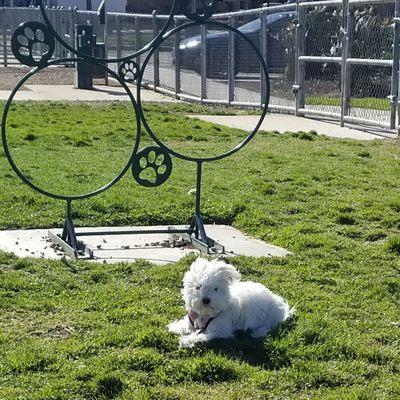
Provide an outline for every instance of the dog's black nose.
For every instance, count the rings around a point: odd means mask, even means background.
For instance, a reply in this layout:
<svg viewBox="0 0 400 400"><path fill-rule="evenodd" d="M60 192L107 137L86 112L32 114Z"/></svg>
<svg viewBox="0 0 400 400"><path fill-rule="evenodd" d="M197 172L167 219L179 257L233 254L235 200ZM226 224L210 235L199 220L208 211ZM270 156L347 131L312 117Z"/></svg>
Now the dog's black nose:
<svg viewBox="0 0 400 400"><path fill-rule="evenodd" d="M205 296L202 300L203 304L207 305L210 304L210 300L211 302L210 298L206 297Z"/></svg>

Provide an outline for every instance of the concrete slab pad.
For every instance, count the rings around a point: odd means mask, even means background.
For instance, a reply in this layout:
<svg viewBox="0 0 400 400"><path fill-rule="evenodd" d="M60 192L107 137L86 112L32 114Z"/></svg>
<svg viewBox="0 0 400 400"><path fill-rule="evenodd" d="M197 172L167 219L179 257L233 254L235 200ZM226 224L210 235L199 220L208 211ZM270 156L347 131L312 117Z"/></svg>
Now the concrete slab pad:
<svg viewBox="0 0 400 400"><path fill-rule="evenodd" d="M144 259L157 264L164 264L176 262L186 255L192 253L201 254L190 246L174 247L165 247L172 245L171 235L165 234L146 234L140 235L130 234L112 235L108 234L104 236L82 236L78 238L94 250L95 262L109 263L134 261L138 259ZM59 259L64 258L64 253L54 247L48 237L48 229L0 231L0 250L13 253L20 257ZM276 256L283 257L290 252L280 247L271 245L243 234L238 229L223 225L206 225L207 235L225 246L227 256L241 255L258 257L269 256ZM78 228L76 232L123 231L135 230L134 226L121 228L117 227L109 228L99 227L101 228ZM152 227L139 227L144 230L161 229L168 229L164 226L156 226ZM60 229L54 229L56 233L61 233ZM183 228L182 225L176 228Z"/></svg>
<svg viewBox="0 0 400 400"><path fill-rule="evenodd" d="M348 127L342 127L338 124L331 122L323 121L310 118L297 117L292 115L282 114L268 114L262 124L259 130L272 131L277 131L281 133L286 131L293 132L314 130L319 134L339 138L347 138L359 140L368 140L390 138L395 138L397 134L383 133L378 133L372 130L370 131L355 129ZM259 120L259 116L255 115L242 115L232 116L210 115L190 115L190 117L237 129L241 129L249 132L255 127Z"/></svg>

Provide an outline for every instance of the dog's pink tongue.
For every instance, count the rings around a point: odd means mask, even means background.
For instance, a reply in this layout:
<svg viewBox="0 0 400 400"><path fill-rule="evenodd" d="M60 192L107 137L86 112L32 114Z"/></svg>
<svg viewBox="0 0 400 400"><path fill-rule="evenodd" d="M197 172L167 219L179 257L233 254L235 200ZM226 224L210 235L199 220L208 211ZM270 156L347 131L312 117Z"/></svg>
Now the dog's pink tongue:
<svg viewBox="0 0 400 400"><path fill-rule="evenodd" d="M199 316L195 311L191 310L189 313L189 318L194 322Z"/></svg>
<svg viewBox="0 0 400 400"><path fill-rule="evenodd" d="M206 317L202 316L195 312L196 311L191 310L189 313L189 319L191 323L195 329L205 330L207 328L209 321L213 319L214 318Z"/></svg>

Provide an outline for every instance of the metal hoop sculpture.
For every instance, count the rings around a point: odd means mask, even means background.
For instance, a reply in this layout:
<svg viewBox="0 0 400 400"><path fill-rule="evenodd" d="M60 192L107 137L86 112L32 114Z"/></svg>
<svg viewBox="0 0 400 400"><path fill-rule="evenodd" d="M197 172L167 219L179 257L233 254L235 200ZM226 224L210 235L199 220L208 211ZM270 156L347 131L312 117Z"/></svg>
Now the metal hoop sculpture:
<svg viewBox="0 0 400 400"><path fill-rule="evenodd" d="M111 234L119 234L178 233L190 240L196 247L205 252L225 251L223 246L207 236L201 212L202 164L225 158L232 155L241 149L254 137L266 116L270 90L267 66L259 50L245 34L233 27L210 19L216 10L218 0L207 0L205 6L199 13L188 10L190 0L173 0L170 14L163 28L146 46L127 56L116 58L101 58L86 54L72 47L57 33L48 17L42 0L36 0L46 24L32 21L21 24L14 33L12 39L12 50L16 58L23 64L34 68L23 77L13 90L5 105L1 125L2 140L5 154L13 170L22 181L36 191L51 198L66 201L66 217L63 231L60 236L49 230L49 236L64 249L67 254L74 257L94 258L93 250L77 238L81 236L87 236ZM109 183L93 191L79 195L70 195L53 193L41 188L24 175L13 159L7 139L7 117L16 94L30 77L48 67L72 62L89 64L102 69L122 86L129 97L135 113L137 134L132 144L132 151L125 165ZM161 44L184 29L199 25L212 26L225 29L237 35L247 43L259 59L261 68L261 78L265 80L266 93L263 102L263 109L257 124L244 140L226 152L211 157L192 157L175 151L165 144L151 128L143 111L141 96L142 80L149 61ZM195 212L189 227L183 229L169 228L165 230L145 230L79 233L75 231L72 215L72 201L96 196L115 185L130 168L137 183L145 187L156 187L167 181L172 171L173 165L171 156L190 162L196 163L197 169ZM157 145L139 150L142 124ZM56 41L76 56L52 60ZM169 26L180 10L190 21L168 31ZM137 90L137 100L126 83L136 82ZM118 63L117 73L106 67L107 63ZM34 47L46 48L45 52L38 57L34 51ZM141 66L134 59L147 52Z"/></svg>

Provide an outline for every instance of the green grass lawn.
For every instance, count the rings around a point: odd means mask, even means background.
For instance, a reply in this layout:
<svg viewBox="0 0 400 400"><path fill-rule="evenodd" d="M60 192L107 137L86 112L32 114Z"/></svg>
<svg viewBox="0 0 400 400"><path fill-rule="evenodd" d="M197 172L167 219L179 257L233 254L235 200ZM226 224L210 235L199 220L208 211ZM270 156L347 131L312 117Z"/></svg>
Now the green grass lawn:
<svg viewBox="0 0 400 400"><path fill-rule="evenodd" d="M178 349L178 338L166 331L166 324L184 314L180 293L182 277L193 259L188 257L178 263L162 267L143 262L108 265L76 262L21 259L0 252L0 399L169 399L254 400L259 399L400 399L400 195L400 148L398 143L387 141L361 142L318 137L311 133L286 133L260 132L244 150L231 158L204 166L203 214L207 222L231 224L252 235L290 250L293 254L283 259L239 257L231 260L245 279L259 281L286 298L297 310L296 317L262 340L253 340L241 333L235 340L218 341L192 349ZM13 107L9 122L9 142L18 165L31 180L42 187L64 193L79 193L98 187L113 178L129 157L135 135L131 108L125 104L85 105L23 103ZM95 226L112 225L187 223L193 211L193 198L186 193L195 185L195 167L175 159L171 179L157 190L138 187L129 172L115 187L100 196L74 204L74 214L77 225ZM153 129L176 150L193 154L212 154L217 147L227 149L244 137L244 132L187 119L187 112L207 112L207 108L189 105L145 105ZM65 204L37 194L19 181L0 152L0 225L1 229L62 226ZM142 145L152 143L145 134Z"/></svg>

